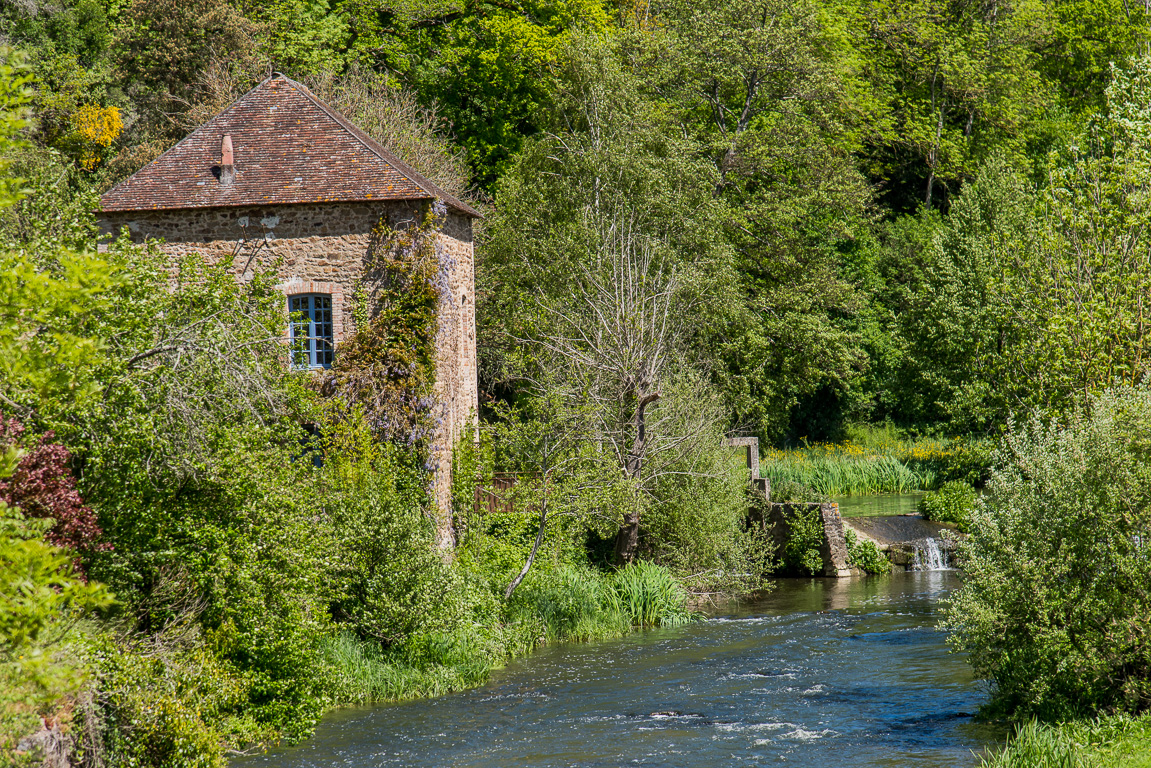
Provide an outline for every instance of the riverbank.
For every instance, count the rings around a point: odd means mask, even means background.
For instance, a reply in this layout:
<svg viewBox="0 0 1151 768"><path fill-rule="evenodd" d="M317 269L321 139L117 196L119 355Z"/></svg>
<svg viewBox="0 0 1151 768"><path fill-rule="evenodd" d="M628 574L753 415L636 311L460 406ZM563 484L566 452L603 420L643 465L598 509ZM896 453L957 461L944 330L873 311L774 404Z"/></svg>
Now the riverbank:
<svg viewBox="0 0 1151 768"><path fill-rule="evenodd" d="M881 494L906 494L936 488L950 481L962 481L972 486L981 484L987 475L991 445L985 441L963 439L908 438L891 427L857 425L848 428L846 439L837 443L802 443L798 446L784 449L764 449L761 454L761 475L770 479L773 487L800 486L828 496L865 496Z"/></svg>
<svg viewBox="0 0 1151 768"><path fill-rule="evenodd" d="M1119 765L1125 768L1151 768L1151 714L1135 718L1126 715L1119 715L1087 721L1073 721L1054 724L1040 724L1033 722L1022 725L1004 748L982 762L981 768L1112 768Z"/></svg>

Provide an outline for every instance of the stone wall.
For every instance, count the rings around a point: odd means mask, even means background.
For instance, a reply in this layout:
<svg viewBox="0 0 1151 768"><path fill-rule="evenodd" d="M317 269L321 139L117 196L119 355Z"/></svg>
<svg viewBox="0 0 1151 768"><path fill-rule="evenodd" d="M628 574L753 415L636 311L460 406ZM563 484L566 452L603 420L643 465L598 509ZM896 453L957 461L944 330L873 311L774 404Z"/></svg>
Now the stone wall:
<svg viewBox="0 0 1151 768"><path fill-rule="evenodd" d="M333 203L100 213L101 243L126 229L134 242L161 240L161 250L175 259L190 252L200 252L212 262L227 264L237 279L250 279L259 271L275 268L284 296L302 293L328 293L333 299L334 334L337 344L353 334L355 323L351 298L364 271L371 233L381 219L395 229L420 220L421 208L417 201L367 203ZM439 510L437 542L442 548L452 545L451 508L451 449L478 410L478 395L475 344L474 252L471 219L450 210L437 244L447 273L447 290L442 294L437 341L437 379L433 390L442 410L437 416L438 429L433 452L436 503ZM285 334L287 329L287 304L285 300Z"/></svg>
<svg viewBox="0 0 1151 768"><path fill-rule="evenodd" d="M754 525L766 526L772 538L777 554L782 553L790 537L794 518L818 510L822 525L822 532L820 548L822 575L829 577L841 577L850 576L844 527L837 503L769 503L765 504L763 510L752 510L750 522Z"/></svg>

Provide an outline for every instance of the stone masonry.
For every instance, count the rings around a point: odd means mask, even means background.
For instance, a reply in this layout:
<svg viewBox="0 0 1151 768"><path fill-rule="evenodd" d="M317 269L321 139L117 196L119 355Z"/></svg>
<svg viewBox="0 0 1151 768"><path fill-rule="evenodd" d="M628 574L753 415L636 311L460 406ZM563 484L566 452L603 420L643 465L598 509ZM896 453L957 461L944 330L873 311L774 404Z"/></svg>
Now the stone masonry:
<svg viewBox="0 0 1151 768"><path fill-rule="evenodd" d="M225 264L238 280L250 279L258 272L275 267L279 290L283 291L285 337L288 329L288 296L307 293L331 295L335 349L354 332L352 298L364 271L371 233L382 222L396 229L418 222L434 199L442 200L448 209L436 242L449 280L439 308L434 393L440 410L433 450L438 545L446 550L452 545L451 498L451 449L477 414L478 398L475 340L474 254L472 221L479 213L436 187L295 82L275 74L148 166L103 195L98 213L103 243L126 230L133 242L153 241L174 262L192 251L203 255L212 263Z"/></svg>
<svg viewBox="0 0 1151 768"><path fill-rule="evenodd" d="M101 213L102 242L127 228L133 242L157 241L161 250L175 260L190 252L202 253L211 263L227 263L237 279L250 278L262 266L278 264L279 288L286 296L308 292L332 295L334 335L337 346L354 332L351 298L364 269L370 234L381 219L394 228L419 220L421 206L403 202L374 203L334 203L211 209L111 212ZM449 290L441 303L437 344L437 376L434 393L442 412L433 458L438 466L435 485L437 504L444 512L450 509L451 449L479 408L475 346L474 261L471 219L450 211L438 241L448 266ZM287 303L285 299L285 330L287 326Z"/></svg>

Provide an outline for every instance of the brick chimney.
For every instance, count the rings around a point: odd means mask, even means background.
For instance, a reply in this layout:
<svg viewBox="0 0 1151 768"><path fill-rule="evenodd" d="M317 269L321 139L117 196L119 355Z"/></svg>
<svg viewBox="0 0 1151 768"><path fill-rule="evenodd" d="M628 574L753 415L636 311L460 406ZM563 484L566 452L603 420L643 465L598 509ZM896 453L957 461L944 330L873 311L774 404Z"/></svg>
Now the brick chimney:
<svg viewBox="0 0 1151 768"><path fill-rule="evenodd" d="M232 140L230 134L225 134L222 139L222 145L221 152L222 156L219 180L222 185L229 186L233 183L235 173Z"/></svg>

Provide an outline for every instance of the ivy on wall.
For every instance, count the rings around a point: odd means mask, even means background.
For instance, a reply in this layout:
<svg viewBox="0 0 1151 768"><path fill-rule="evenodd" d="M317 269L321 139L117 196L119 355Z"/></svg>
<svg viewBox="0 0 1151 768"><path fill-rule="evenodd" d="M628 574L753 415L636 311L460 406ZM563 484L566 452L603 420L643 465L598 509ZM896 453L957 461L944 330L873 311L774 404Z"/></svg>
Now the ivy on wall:
<svg viewBox="0 0 1151 768"><path fill-rule="evenodd" d="M341 345L333 366L321 382L321 392L346 411L360 407L376 439L410 446L427 463L438 418L433 390L436 374L435 347L441 303L450 299L447 283L448 264L437 237L447 212L439 201L423 210L416 221L395 228L383 220L375 227L370 240L365 273L352 300L356 332Z"/></svg>

